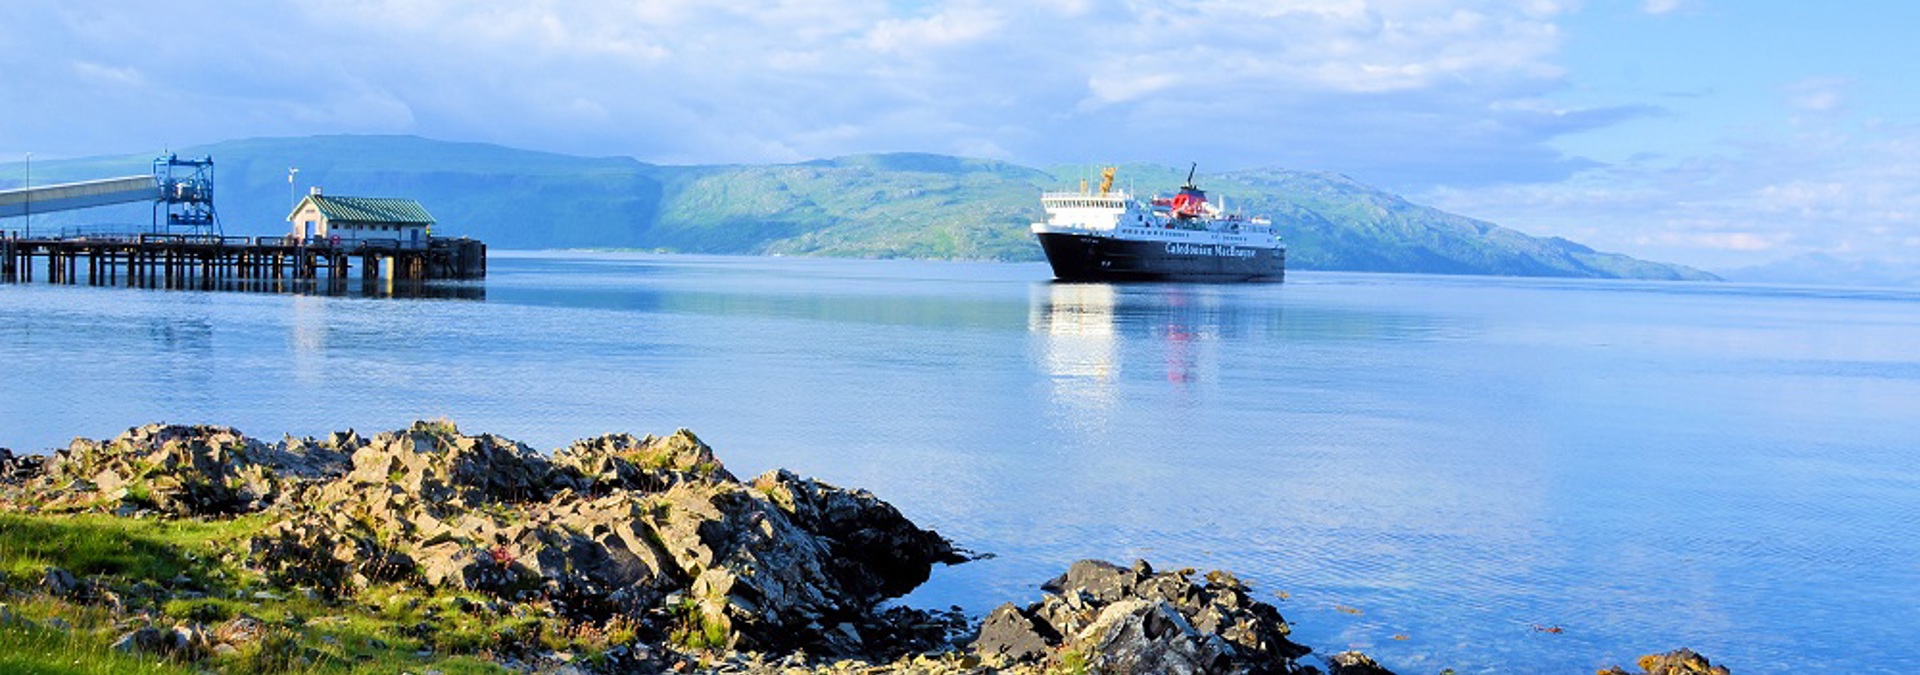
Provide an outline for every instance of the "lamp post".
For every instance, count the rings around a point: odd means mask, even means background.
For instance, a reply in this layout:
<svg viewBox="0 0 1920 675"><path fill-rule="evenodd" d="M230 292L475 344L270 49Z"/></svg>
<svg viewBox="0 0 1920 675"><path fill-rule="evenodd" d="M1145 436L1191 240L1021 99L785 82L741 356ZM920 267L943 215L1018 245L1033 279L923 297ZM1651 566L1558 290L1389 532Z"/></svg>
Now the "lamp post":
<svg viewBox="0 0 1920 675"><path fill-rule="evenodd" d="M25 154L25 177L26 187L24 207L25 228L25 238L31 239L31 201L32 197L31 170L31 151Z"/></svg>
<svg viewBox="0 0 1920 675"><path fill-rule="evenodd" d="M299 170L293 167L289 167L288 172L289 194L289 199L292 204L290 208L298 208L297 193L295 189L295 177ZM298 213L289 213L288 220L290 225L289 233L297 233L304 238L310 234L299 229L299 225L296 221Z"/></svg>

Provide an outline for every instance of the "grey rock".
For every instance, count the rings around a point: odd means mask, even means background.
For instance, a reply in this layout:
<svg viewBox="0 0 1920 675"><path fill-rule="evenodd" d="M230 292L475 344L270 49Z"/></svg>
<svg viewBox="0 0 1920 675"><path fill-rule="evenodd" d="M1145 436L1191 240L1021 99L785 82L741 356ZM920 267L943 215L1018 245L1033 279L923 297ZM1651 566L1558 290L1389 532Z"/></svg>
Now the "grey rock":
<svg viewBox="0 0 1920 675"><path fill-rule="evenodd" d="M1082 633L1082 640L1091 647L1089 665L1092 671L1103 673L1154 673L1164 675L1194 675L1229 672L1232 648L1216 635L1201 633L1185 620L1178 610L1163 602L1129 599L1116 602L1102 610L1100 617Z"/></svg>
<svg viewBox="0 0 1920 675"><path fill-rule="evenodd" d="M50 595L63 598L72 596L84 590L83 582L67 571L58 567L47 567L39 583L40 589Z"/></svg>
<svg viewBox="0 0 1920 675"><path fill-rule="evenodd" d="M17 456L9 449L0 446L0 484L19 484L28 482L38 477L43 473L45 462L45 457L32 455L24 456Z"/></svg>
<svg viewBox="0 0 1920 675"><path fill-rule="evenodd" d="M684 482L737 482L707 445L685 428L665 437L647 436L639 439L629 434L616 434L578 441L555 453L553 463L576 479L581 490L597 495L618 491L660 492Z"/></svg>
<svg viewBox="0 0 1920 675"><path fill-rule="evenodd" d="M9 607L5 603L0 603L0 627L13 627L30 629L38 626L35 622L23 616L18 615Z"/></svg>
<svg viewBox="0 0 1920 675"><path fill-rule="evenodd" d="M211 653L212 644L208 632L203 626L193 623L184 623L176 625L164 635L164 650L172 657L190 661L200 659Z"/></svg>
<svg viewBox="0 0 1920 675"><path fill-rule="evenodd" d="M532 600L543 611L574 620L601 622L612 616L626 616L642 639L664 641L677 632L743 649L849 656L934 648L950 641L948 621L923 611L874 607L925 582L935 564L956 564L966 559L940 534L919 527L875 495L776 471L744 484L726 469L710 447L686 429L664 436L611 435L580 441L547 457L525 445L495 436L463 434L449 422L418 422L404 429L364 438L351 430L326 437L263 442L227 427L156 424L133 428L108 441L77 440L40 463L30 482L10 486L0 499L31 495L30 508L52 507L214 518L268 510L276 519L248 544L245 563L276 585L263 599L293 595L328 601L386 581L480 591L493 598L459 611L519 612ZM201 655L217 644L243 644L260 629L186 627L166 635L179 649ZM169 588L145 581L127 589L129 606L200 594L191 579L175 578ZM50 590L71 595L86 585L68 573L50 573L43 583ZM25 467L8 452L0 461Z"/></svg>
<svg viewBox="0 0 1920 675"><path fill-rule="evenodd" d="M918 527L893 507L865 490L841 488L779 470L757 477L752 486L788 515L801 529L825 541L831 552L832 572L849 591L875 600L904 594L926 581L934 563L953 565L968 560L936 532Z"/></svg>
<svg viewBox="0 0 1920 675"><path fill-rule="evenodd" d="M1045 658L1050 650L1050 645L1059 643L1061 637L1044 624L1038 624L1010 603L997 607L982 623L979 635L971 647L982 656L1009 662L1037 662Z"/></svg>
<svg viewBox="0 0 1920 675"><path fill-rule="evenodd" d="M1393 675L1392 671L1387 670L1365 654L1357 651L1348 651L1335 654L1328 659L1329 675Z"/></svg>
<svg viewBox="0 0 1920 675"><path fill-rule="evenodd" d="M1295 662L1311 650L1286 639L1291 630L1273 606L1253 600L1246 585L1227 573L1214 572L1203 585L1189 579L1192 569L1160 574L1143 560L1128 568L1100 561L1080 561L1070 566L1066 573L1042 585L1051 595L1025 608L1002 607L990 615L971 647L980 656L1031 660L1036 653L1055 660L1066 654L1078 654L1095 673L1194 673L1247 675L1258 673L1308 673L1313 669ZM1036 637L1043 643L1037 647L1028 642ZM1054 662L1049 667L1071 666Z"/></svg>
<svg viewBox="0 0 1920 675"><path fill-rule="evenodd" d="M1726 667L1713 665L1708 658L1689 649L1683 648L1671 652L1641 656L1637 663L1645 675L1730 675L1730 670ZM1616 666L1608 670L1600 671L1601 675L1630 675L1629 672Z"/></svg>
<svg viewBox="0 0 1920 675"><path fill-rule="evenodd" d="M665 637L675 633L722 637L732 647L782 651L800 647L829 655L866 655L881 644L924 643L924 617L898 617L903 626L879 626L873 605L924 583L933 564L965 561L946 539L915 524L872 495L776 471L745 485L728 473L709 447L685 429L665 437L605 436L578 442L547 459L523 445L488 435L466 436L444 423L419 423L363 441L333 438L333 447L351 446L351 468L333 479L302 484L299 498L283 505L286 516L250 542L249 563L278 584L346 593L378 581L408 581L485 592L501 601L548 600L544 606L570 617L591 618L619 614L642 617L643 628Z"/></svg>
<svg viewBox="0 0 1920 675"><path fill-rule="evenodd" d="M124 613L126 609L124 601L118 593L105 588L93 588L91 600L94 604L115 614Z"/></svg>
<svg viewBox="0 0 1920 675"><path fill-rule="evenodd" d="M345 467L345 453L295 442L271 446L227 427L154 424L130 429L110 441L76 440L47 458L28 486L52 503L85 506L103 505L118 512L135 513L148 508L183 516L217 516L256 512L293 495L303 483L338 475Z"/></svg>
<svg viewBox="0 0 1920 675"><path fill-rule="evenodd" d="M251 616L242 615L234 618L213 629L211 638L215 643L234 645L245 645L256 641L265 635L266 627L264 623L258 619Z"/></svg>
<svg viewBox="0 0 1920 675"><path fill-rule="evenodd" d="M1111 603L1134 595L1134 586L1144 578L1135 570L1103 561L1083 560L1072 564L1066 573L1042 585L1042 589L1056 594L1077 591L1088 596L1097 603Z"/></svg>
<svg viewBox="0 0 1920 675"><path fill-rule="evenodd" d="M111 644L110 648L116 651L126 653L160 653L164 650L168 640L167 634L159 629L149 626L130 631L122 635Z"/></svg>

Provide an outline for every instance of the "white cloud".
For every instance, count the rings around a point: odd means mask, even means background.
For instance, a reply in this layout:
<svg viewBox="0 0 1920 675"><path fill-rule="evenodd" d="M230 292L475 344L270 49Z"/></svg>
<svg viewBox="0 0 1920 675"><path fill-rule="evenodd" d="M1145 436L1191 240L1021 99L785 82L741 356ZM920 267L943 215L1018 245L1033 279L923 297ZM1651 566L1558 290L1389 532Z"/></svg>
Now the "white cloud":
<svg viewBox="0 0 1920 675"><path fill-rule="evenodd" d="M1600 249L1718 269L1728 269L1764 263L1806 253L1868 252L1886 260L1920 263L1914 234L1920 230L1920 193L1911 189L1920 178L1920 127L1885 129L1877 136L1850 136L1822 126L1776 140L1723 145L1720 154L1671 163L1645 159L1585 170L1566 182L1436 190L1427 197L1440 208L1490 220L1534 234L1565 236Z"/></svg>
<svg viewBox="0 0 1920 675"><path fill-rule="evenodd" d="M72 64L73 75L80 79L101 86L140 87L145 84L145 79L137 68L129 67L119 67L84 61L77 61Z"/></svg>
<svg viewBox="0 0 1920 675"><path fill-rule="evenodd" d="M156 13L110 3L0 2L0 120L0 147L36 146L48 154L106 153L249 136L352 132L407 133L593 155L625 154L660 163L791 161L869 151L921 150L1003 158L1035 165L1109 158L1226 169L1260 165L1339 171L1401 191L1428 189L1436 205L1540 234L1560 234L1604 249L1709 266L1744 264L1807 251L1882 250L1919 260L1920 132L1895 117L1847 123L1854 81L1811 77L1774 90L1791 138L1723 145L1717 153L1684 160L1641 157L1607 167L1565 156L1551 140L1659 112L1646 106L1576 102L1561 53L1580 0L1055 0L1027 4L934 0L890 4L841 0L776 0L751 6L715 0L359 0L331 3L182 1ZM1636 6L1647 14L1673 14L1699 5L1685 0L1645 0ZM208 39L154 40L153 35L218 36ZM143 108L171 115L128 115Z"/></svg>
<svg viewBox="0 0 1920 675"><path fill-rule="evenodd" d="M1143 75L1114 74L1095 74L1089 77L1087 83L1089 98L1086 102L1088 108L1140 99L1165 91L1182 83L1182 78L1172 73L1159 73Z"/></svg>
<svg viewBox="0 0 1920 675"><path fill-rule="evenodd" d="M1815 113L1826 113L1838 110L1844 105L1845 91L1853 83L1847 78L1820 77L1801 80L1790 84L1785 88L1790 106L1796 110Z"/></svg>
<svg viewBox="0 0 1920 675"><path fill-rule="evenodd" d="M1634 243L1645 246L1685 247L1718 251L1749 253L1767 252L1775 249L1792 238L1791 233L1723 232L1684 232L1663 231L1637 236Z"/></svg>
<svg viewBox="0 0 1920 675"><path fill-rule="evenodd" d="M1416 90L1464 84L1553 79L1561 73L1549 60L1560 44L1559 28L1552 22L1559 6L1549 3L1519 7L1497 2L1440 3L1405 1L1322 3L1246 3L1229 0L1202 0L1177 12L1142 11L1096 31L1075 44L1114 42L1106 57L1087 61L1100 81L1175 73L1209 86L1214 94L1230 94L1232 88L1275 86L1301 91L1371 93Z"/></svg>
<svg viewBox="0 0 1920 675"><path fill-rule="evenodd" d="M1082 16L1092 10L1095 4L1093 0L1035 0L1032 4L1043 7L1064 17L1077 17Z"/></svg>
<svg viewBox="0 0 1920 675"><path fill-rule="evenodd" d="M1572 0L1187 0L1177 5L1137 0L1058 0L1026 5L953 0L885 4L847 0L777 0L752 6L714 0L364 0L333 3L180 3L153 15L101 4L72 9L53 0L25 0L0 7L0 26L43 42L0 53L7 72L36 73L42 53L103 66L91 76L111 79L118 64L134 64L179 116L167 130L176 143L255 135L355 132L409 133L595 155L624 154L659 162L753 162L893 150L959 151L968 147L1032 164L1110 157L1216 166L1286 165L1345 171L1397 187L1464 172L1501 180L1563 177L1572 167L1545 140L1631 113L1544 104L1566 76L1556 61ZM99 123L65 135L103 144L127 144L151 127L110 136ZM148 36L202 32L221 36L217 51L188 40L154 46ZM51 105L106 109L105 99L76 94ZM33 82L0 82L0 96L13 100ZM41 108L43 133L58 128L59 109ZM0 125L0 146L21 142L5 135L34 125Z"/></svg>
<svg viewBox="0 0 1920 675"><path fill-rule="evenodd" d="M890 19L879 22L866 35L865 44L875 51L895 53L908 53L972 43L992 34L1002 26L1003 19L999 13L976 7L956 7L924 18L910 19Z"/></svg>
<svg viewBox="0 0 1920 675"><path fill-rule="evenodd" d="M1642 7L1645 13L1653 15L1662 15L1674 12L1679 9L1685 4L1685 0L1645 0Z"/></svg>

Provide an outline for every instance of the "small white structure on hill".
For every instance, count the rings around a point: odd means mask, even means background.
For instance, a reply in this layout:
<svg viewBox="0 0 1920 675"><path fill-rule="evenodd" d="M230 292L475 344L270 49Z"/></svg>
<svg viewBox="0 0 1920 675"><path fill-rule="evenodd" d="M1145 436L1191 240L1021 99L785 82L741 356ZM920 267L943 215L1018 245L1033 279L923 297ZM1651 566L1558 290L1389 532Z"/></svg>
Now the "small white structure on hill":
<svg viewBox="0 0 1920 675"><path fill-rule="evenodd" d="M294 209L289 217L291 236L303 239L319 238L342 243L372 240L389 240L408 248L426 248L435 219L416 201L411 199L338 196L324 196L319 187L315 187Z"/></svg>

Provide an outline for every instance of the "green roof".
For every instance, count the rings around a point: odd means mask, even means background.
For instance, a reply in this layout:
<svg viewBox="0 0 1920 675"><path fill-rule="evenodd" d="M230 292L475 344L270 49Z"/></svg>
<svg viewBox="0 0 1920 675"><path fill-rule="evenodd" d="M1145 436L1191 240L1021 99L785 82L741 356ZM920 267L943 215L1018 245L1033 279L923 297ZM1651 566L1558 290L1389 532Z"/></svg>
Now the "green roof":
<svg viewBox="0 0 1920 675"><path fill-rule="evenodd" d="M402 198L379 198L321 195L310 195L306 199L312 201L330 222L359 222L416 224L431 225L437 221L415 200Z"/></svg>

